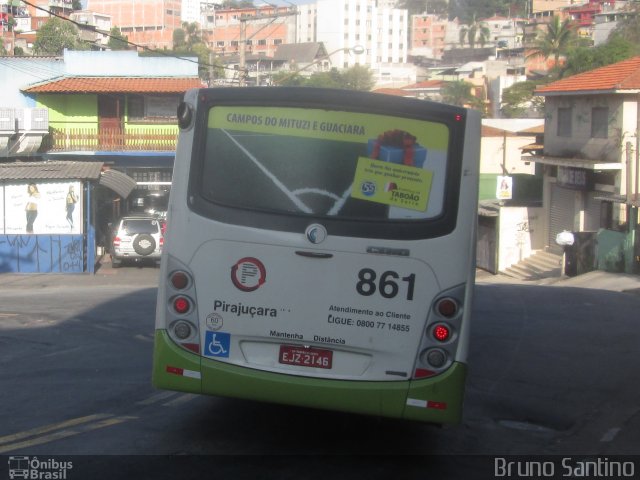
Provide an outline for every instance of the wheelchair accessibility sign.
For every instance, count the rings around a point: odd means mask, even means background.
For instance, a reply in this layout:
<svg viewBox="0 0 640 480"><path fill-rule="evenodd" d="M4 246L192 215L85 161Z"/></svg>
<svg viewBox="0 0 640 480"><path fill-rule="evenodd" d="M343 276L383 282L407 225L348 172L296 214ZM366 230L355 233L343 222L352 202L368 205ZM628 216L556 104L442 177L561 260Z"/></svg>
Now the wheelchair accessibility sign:
<svg viewBox="0 0 640 480"><path fill-rule="evenodd" d="M207 331L205 336L204 355L211 357L229 357L230 343L230 339L231 335L228 333L224 333L211 331Z"/></svg>

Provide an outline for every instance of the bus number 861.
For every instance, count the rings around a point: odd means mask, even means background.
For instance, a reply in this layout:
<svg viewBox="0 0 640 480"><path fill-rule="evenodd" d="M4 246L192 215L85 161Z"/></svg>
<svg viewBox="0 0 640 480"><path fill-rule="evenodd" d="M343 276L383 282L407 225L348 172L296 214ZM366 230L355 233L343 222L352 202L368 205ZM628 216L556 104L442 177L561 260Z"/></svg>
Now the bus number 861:
<svg viewBox="0 0 640 480"><path fill-rule="evenodd" d="M375 271L369 268L364 268L359 271L358 276L359 281L357 282L356 289L359 294L365 296L370 296L374 294L378 291L382 297L389 299L396 297L400 291L400 287L397 281L400 277L398 273L394 271L385 271L380 277L376 284L377 275ZM413 300L415 277L414 273L400 279L400 280L407 283L407 289L406 300Z"/></svg>

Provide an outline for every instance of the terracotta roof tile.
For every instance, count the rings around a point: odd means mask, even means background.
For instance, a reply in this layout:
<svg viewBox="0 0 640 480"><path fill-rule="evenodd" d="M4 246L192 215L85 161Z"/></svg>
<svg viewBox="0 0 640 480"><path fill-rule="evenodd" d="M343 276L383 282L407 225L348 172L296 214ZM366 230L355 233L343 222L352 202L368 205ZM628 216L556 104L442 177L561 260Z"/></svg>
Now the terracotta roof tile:
<svg viewBox="0 0 640 480"><path fill-rule="evenodd" d="M553 82L545 86L538 87L535 92L541 95L560 93L575 93L587 91L604 91L633 90L640 89L640 55L626 60L613 64L582 73Z"/></svg>
<svg viewBox="0 0 640 480"><path fill-rule="evenodd" d="M429 88L439 88L443 86L445 82L441 80L426 80L428 81L424 81L409 85L402 87L404 89L408 89Z"/></svg>
<svg viewBox="0 0 640 480"><path fill-rule="evenodd" d="M405 91L405 90L398 88L380 88L375 90L374 89L373 93L390 95L399 96L406 96L410 95L410 93Z"/></svg>
<svg viewBox="0 0 640 480"><path fill-rule="evenodd" d="M64 77L22 89L24 92L31 93L183 93L192 88L200 88L204 86L201 80L197 78L185 78L163 77L148 78L136 77Z"/></svg>

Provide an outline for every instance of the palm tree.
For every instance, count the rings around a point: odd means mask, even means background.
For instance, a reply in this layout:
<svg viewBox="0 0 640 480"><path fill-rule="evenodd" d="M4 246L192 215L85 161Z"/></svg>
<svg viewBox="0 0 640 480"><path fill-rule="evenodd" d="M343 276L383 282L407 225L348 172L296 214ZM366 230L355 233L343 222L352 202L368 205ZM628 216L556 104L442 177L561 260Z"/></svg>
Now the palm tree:
<svg viewBox="0 0 640 480"><path fill-rule="evenodd" d="M441 90L441 98L442 102L447 104L476 109L483 112L484 108L483 101L472 93L472 85L464 80L457 80L459 81L446 82Z"/></svg>
<svg viewBox="0 0 640 480"><path fill-rule="evenodd" d="M561 20L559 16L554 16L551 21L546 27L546 30L539 33L534 45L532 52L527 55L527 58L542 56L546 59L553 57L554 61L554 68L559 68L559 58L563 55L572 47L575 42L577 37L574 28L569 19Z"/></svg>
<svg viewBox="0 0 640 480"><path fill-rule="evenodd" d="M459 38L461 45L464 45L466 38L471 48L474 48L476 43L480 43L482 47L487 43L490 37L490 30L485 22L477 21L474 14L472 21L469 25L463 25L459 32Z"/></svg>

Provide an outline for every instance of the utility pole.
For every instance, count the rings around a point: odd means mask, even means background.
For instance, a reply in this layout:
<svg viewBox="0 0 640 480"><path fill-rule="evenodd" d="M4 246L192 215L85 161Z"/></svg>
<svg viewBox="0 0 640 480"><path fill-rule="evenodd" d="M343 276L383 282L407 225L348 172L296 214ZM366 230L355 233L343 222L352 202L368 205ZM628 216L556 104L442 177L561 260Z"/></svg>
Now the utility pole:
<svg viewBox="0 0 640 480"><path fill-rule="evenodd" d="M240 16L240 28L239 51L239 69L240 73L239 82L239 86L244 86L246 74L246 31L248 22L256 22L267 19L275 19L294 15L298 15L297 9L290 11L277 13L277 11L271 14L245 15Z"/></svg>

